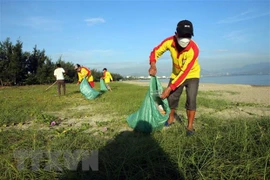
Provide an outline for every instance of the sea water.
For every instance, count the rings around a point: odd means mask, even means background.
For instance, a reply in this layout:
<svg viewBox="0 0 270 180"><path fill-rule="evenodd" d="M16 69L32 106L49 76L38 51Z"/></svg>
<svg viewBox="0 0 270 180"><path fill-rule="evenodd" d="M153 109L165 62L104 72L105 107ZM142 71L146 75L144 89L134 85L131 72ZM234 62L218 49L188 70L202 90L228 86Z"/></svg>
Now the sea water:
<svg viewBox="0 0 270 180"><path fill-rule="evenodd" d="M223 84L243 84L250 85L265 86L269 86L270 84L270 74L268 75L244 75L226 76L204 76L200 78L200 83L206 83ZM159 78L160 82L163 82L168 83L169 81L169 79L165 79ZM143 82L147 82L150 80L139 80L137 81Z"/></svg>

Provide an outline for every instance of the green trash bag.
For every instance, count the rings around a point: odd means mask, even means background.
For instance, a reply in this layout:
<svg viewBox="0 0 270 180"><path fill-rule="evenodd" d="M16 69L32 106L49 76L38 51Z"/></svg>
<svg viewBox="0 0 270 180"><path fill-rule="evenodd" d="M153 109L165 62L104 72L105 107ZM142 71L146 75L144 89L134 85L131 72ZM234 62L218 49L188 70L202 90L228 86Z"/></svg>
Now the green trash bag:
<svg viewBox="0 0 270 180"><path fill-rule="evenodd" d="M100 81L100 91L108 91L108 90L104 81L105 80L101 78Z"/></svg>
<svg viewBox="0 0 270 180"><path fill-rule="evenodd" d="M162 129L169 116L170 112L169 104L167 99L161 100L160 96L163 90L163 88L160 82L157 78L158 77L151 77L149 88L146 94L145 98L138 111L128 116L127 121L129 126L135 130L141 132L150 133L154 131L157 131ZM161 106L164 111L160 110Z"/></svg>
<svg viewBox="0 0 270 180"><path fill-rule="evenodd" d="M91 100L96 98L96 97L101 93L97 91L91 87L86 79L87 78L83 78L82 82L80 84L80 89L81 93L86 97L84 98Z"/></svg>

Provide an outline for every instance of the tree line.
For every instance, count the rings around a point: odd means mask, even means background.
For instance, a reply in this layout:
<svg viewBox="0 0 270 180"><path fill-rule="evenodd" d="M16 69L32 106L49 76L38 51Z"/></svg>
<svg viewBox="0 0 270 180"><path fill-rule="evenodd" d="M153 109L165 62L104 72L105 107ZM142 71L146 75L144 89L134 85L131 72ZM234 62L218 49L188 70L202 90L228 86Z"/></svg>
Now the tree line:
<svg viewBox="0 0 270 180"><path fill-rule="evenodd" d="M66 72L65 79L67 83L77 82L77 73L74 69L74 64L71 62L65 62L61 57L55 62L45 54L45 50L39 50L36 44L31 52L23 51L23 43L19 40L16 41L16 44L13 44L8 37L5 41L0 42L0 82L2 86L7 85L23 85L44 84L51 83L55 81L53 73L58 63L64 68ZM99 81L100 78L103 74L103 72L96 69L90 69L95 81ZM110 72L112 73L113 79L117 81L124 78L119 74Z"/></svg>

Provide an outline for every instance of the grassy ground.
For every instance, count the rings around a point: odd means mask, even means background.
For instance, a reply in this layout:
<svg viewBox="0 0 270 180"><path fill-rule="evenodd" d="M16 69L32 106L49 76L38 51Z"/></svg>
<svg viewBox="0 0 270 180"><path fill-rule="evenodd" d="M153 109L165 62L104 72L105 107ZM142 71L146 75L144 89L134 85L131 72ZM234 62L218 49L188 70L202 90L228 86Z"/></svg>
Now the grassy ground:
<svg viewBox="0 0 270 180"><path fill-rule="evenodd" d="M233 109L245 107L261 107L258 104L233 103L219 97L224 92L199 92L198 99L198 115L195 121L196 134L191 137L186 137L185 132L186 121L183 110L185 98L181 99L178 112L182 117L182 122L178 122L169 128L150 134L145 134L132 131L127 125L126 118L140 107L146 93L147 87L131 85L119 82L110 83L114 92L107 92L94 100L86 100L79 91L79 87L73 84L67 84L67 96L57 97L56 86L46 91L47 85L4 88L0 89L0 134L0 147L0 179L142 179L266 179L270 179L270 120L269 116L260 116L251 113L247 116L237 115L228 115ZM62 156L57 157L62 171L53 168L49 170L45 168L47 164L53 164L49 154L55 151L63 151L83 150L87 152L98 149L99 165L99 171L83 171L79 163L78 168L72 171L67 167L72 162L64 162ZM40 156L39 169L31 170L31 160L35 156ZM27 150L23 160L18 161L15 151ZM60 124L56 126L48 125L53 120ZM17 168L24 162L24 169ZM100 88L98 83L96 83L96 89Z"/></svg>

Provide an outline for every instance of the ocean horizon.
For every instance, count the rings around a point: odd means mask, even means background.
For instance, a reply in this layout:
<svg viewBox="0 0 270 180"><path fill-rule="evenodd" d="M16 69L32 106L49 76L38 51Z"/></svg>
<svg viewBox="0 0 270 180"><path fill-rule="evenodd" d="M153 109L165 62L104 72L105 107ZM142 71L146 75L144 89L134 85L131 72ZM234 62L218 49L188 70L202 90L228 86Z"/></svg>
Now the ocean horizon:
<svg viewBox="0 0 270 180"><path fill-rule="evenodd" d="M200 78L200 83L206 83L223 84L242 84L246 85L265 86L270 86L270 75L266 74L262 75L240 75L222 76L204 76ZM160 82L169 82L169 79L159 78ZM144 80L137 80L135 81L143 82L147 82L150 80L148 79Z"/></svg>

